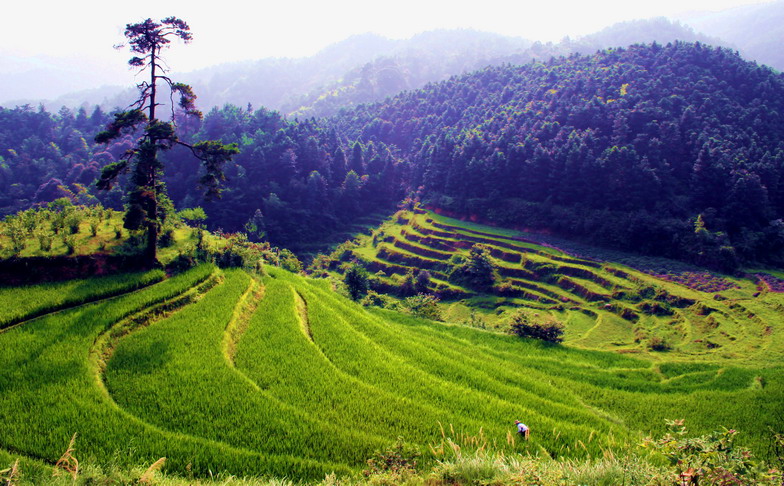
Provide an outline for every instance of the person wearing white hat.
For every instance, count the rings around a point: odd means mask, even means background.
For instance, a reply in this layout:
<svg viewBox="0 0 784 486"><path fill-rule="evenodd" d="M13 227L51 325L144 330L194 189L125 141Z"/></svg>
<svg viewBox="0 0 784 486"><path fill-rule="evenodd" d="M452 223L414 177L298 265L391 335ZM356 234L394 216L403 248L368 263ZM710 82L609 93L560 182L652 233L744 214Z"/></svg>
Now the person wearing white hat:
<svg viewBox="0 0 784 486"><path fill-rule="evenodd" d="M515 420L515 426L516 424L518 430L518 434L519 434L524 437L525 440L528 440L530 431L528 427L524 424L518 420Z"/></svg>

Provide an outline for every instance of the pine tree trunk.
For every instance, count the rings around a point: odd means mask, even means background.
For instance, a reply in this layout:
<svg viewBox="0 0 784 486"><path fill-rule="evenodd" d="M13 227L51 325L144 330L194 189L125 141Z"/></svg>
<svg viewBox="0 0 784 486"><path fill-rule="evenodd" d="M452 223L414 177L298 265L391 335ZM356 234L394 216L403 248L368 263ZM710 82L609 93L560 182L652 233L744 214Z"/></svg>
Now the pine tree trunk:
<svg viewBox="0 0 784 486"><path fill-rule="evenodd" d="M147 241L144 253L144 260L146 268L154 268L160 265L157 259L158 228L157 221L154 220L147 223Z"/></svg>

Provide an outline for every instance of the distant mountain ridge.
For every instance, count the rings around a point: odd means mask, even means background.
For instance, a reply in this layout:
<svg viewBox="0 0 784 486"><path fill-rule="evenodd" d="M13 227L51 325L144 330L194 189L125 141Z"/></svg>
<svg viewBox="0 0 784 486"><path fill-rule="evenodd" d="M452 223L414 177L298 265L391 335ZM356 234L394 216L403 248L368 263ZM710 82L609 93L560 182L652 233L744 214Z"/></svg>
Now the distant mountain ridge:
<svg viewBox="0 0 784 486"><path fill-rule="evenodd" d="M184 75L183 80L193 85L203 106L221 106L226 103L242 106L248 103L289 112L299 107L297 100L309 94L317 99L332 87L348 85L343 80L349 79L353 86L363 81L384 84L378 92L381 97L414 87L419 87L419 80L432 81L484 66L494 57L530 46L530 41L493 34L466 30L449 31L445 30L424 33L407 40L390 40L374 34L354 36L327 48L310 58L266 60L208 69ZM406 59L408 62L397 64L397 74L388 69L382 72L393 76L376 76L369 78L368 71L374 71L373 64L389 67L388 59Z"/></svg>
<svg viewBox="0 0 784 486"><path fill-rule="evenodd" d="M626 47L631 44L656 42L665 43L677 40L729 46L718 39L699 34L689 27L663 18L618 23L594 34L574 40L566 38L558 44L534 42L523 39L470 30L445 30L425 32L407 40L392 41L373 34L355 36L326 49L312 58L292 61L285 69L306 69L306 75L292 76L285 72L280 82L273 79L265 81L253 70L268 68L270 60L262 60L249 67L245 64L236 66L243 73L231 76L226 72L216 72L211 68L192 78L186 77L202 95L200 101L205 106L219 106L230 103L240 106L249 102L255 106L266 106L298 117L331 116L344 107L381 100L405 90L421 88L427 83L443 80L490 66L508 63L519 64L574 53L591 54L607 47ZM310 67L326 62L334 69L317 72ZM273 83L271 89L265 91L264 82ZM231 87L224 85L231 78Z"/></svg>
<svg viewBox="0 0 784 486"><path fill-rule="evenodd" d="M356 35L328 47L311 57L295 59L279 58L224 64L188 73L175 74L176 79L192 84L199 97L198 104L205 110L225 104L263 106L297 117L328 116L347 106L380 100L404 90L420 88L426 84L493 65L508 63L520 64L575 52L589 54L608 47L625 47L634 43L667 42L678 40L737 48L732 44L697 33L689 26L662 18L619 23L594 34L575 39L566 38L558 43L540 43L520 38L470 30L443 30L426 32L405 40L391 40L375 34ZM131 89L107 87L71 93L45 103L49 109L55 110L62 106L100 105L105 111L127 106L132 98ZM38 100L22 100L18 103L39 104Z"/></svg>
<svg viewBox="0 0 784 486"><path fill-rule="evenodd" d="M723 39L736 47L744 57L775 68L780 71L784 71L784 7L784 0L773 2L739 7L724 11L695 15L683 19L698 30L712 36Z"/></svg>

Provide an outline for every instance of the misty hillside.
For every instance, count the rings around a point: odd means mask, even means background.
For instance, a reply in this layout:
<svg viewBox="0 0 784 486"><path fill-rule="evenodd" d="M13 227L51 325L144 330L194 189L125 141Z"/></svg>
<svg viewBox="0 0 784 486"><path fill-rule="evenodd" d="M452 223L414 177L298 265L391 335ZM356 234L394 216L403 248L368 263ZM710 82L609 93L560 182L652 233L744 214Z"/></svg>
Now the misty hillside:
<svg viewBox="0 0 784 486"><path fill-rule="evenodd" d="M118 81L126 78L127 71L122 65L110 66L94 61L89 61L75 57L63 58L48 56L22 57L7 50L7 46L0 46L0 70L3 74L0 78L0 104L7 106L26 103L37 105L40 100L58 100L52 106L79 106L86 101L91 104L101 104L107 96L115 97L119 90L117 86ZM81 93L85 86L98 86L103 85L112 85L110 93Z"/></svg>
<svg viewBox="0 0 784 486"><path fill-rule="evenodd" d="M333 115L342 107L381 100L404 90L420 88L429 82L444 80L453 75L464 74L487 66L507 63L521 64L576 52L590 54L608 47L623 47L636 43L683 41L698 41L714 45L725 45L720 40L695 33L690 27L662 18L619 23L594 34L577 39L566 38L558 43L533 43L524 39L468 30L446 30L426 32L405 40L392 40L373 34L357 35L328 47L311 57L295 59L264 59L257 61L226 64L174 76L193 85L199 96L198 104L204 109L225 104L262 106L300 117ZM128 105L135 95L131 88L104 88L73 92L45 104L51 109L97 104L107 111ZM24 100L35 106L36 100Z"/></svg>
<svg viewBox="0 0 784 486"><path fill-rule="evenodd" d="M535 42L524 48L511 42L509 38L484 34L485 39L476 32L460 31L421 34L420 39L429 38L432 42L417 48L410 48L398 54L378 57L373 61L349 71L340 81L327 87L315 90L299 100L299 105L288 103L281 110L300 116L330 116L343 107L380 100L404 90L420 88L428 82L443 80L452 75L463 74L488 66L506 64L524 64L534 60L547 60L554 56L567 55L575 52L590 54L607 47L625 47L632 44L657 42L664 43L679 40L691 42L698 41L716 45L723 45L720 41L696 33L690 28L663 18L618 23L592 35L573 40L567 38L556 44Z"/></svg>
<svg viewBox="0 0 784 486"><path fill-rule="evenodd" d="M426 32L405 40L393 40L371 33L356 35L328 47L312 56L303 58L270 58L253 61L223 64L187 73L173 74L177 78L192 85L199 96L198 104L204 108L227 104L261 106L290 113L305 104L312 103L328 91L351 85L364 89L363 81L371 84L370 96L363 95L362 101L374 101L403 90L421 86L426 82L444 79L451 75L475 70L491 63L492 59L520 51L531 45L531 41L469 30L443 30ZM115 88L110 91L104 88L81 91L59 97L46 103L49 108L70 107L99 104L105 110L126 106L134 96L132 89ZM28 99L17 102L36 105L38 101Z"/></svg>
<svg viewBox="0 0 784 486"><path fill-rule="evenodd" d="M784 0L771 3L745 6L723 11L696 16L687 20L689 24L693 26L698 30L712 36L719 37L736 46L744 57L773 67L781 71L784 70L784 18Z"/></svg>
<svg viewBox="0 0 784 486"><path fill-rule="evenodd" d="M598 50L615 47L625 47L635 44L649 44L655 42L663 44L677 40L687 42L699 42L715 46L731 47L726 41L719 37L711 37L695 31L692 27L661 17L649 19L628 21L615 24L596 33L581 37L575 41L565 41L561 43L566 50L583 54L592 54Z"/></svg>
<svg viewBox="0 0 784 486"><path fill-rule="evenodd" d="M325 49L312 57L293 60L264 60L208 69L183 76L200 94L200 103L204 106L220 106L226 103L241 105L248 103L289 112L336 91L361 91L359 102L374 101L403 90L418 87L429 81L441 80L453 74L471 71L489 64L493 58L524 49L532 43L522 39L468 30L443 30L423 33L406 40L390 40L374 34L355 36ZM307 112L307 116L325 114Z"/></svg>

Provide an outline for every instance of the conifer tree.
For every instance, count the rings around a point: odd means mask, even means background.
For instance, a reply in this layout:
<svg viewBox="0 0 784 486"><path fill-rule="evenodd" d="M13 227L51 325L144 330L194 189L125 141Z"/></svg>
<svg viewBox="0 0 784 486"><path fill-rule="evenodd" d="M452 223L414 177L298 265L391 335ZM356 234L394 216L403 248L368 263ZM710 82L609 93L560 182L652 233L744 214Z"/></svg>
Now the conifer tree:
<svg viewBox="0 0 784 486"><path fill-rule="evenodd" d="M225 179L222 169L224 164L239 151L236 144L225 145L219 141L203 141L190 145L178 139L174 122L159 120L156 110L166 98L172 100L171 119L174 120L174 97L179 96L179 108L185 116L202 117L202 113L195 108L196 96L189 85L174 82L169 77L160 53L176 38L188 43L193 39L187 22L175 17L169 17L158 22L148 19L140 23L127 24L124 33L133 56L129 61L130 66L149 73L149 78L138 85L139 97L127 110L114 115L114 120L96 136L96 143L107 143L128 133L138 135L136 142L120 161L104 166L97 187L108 191L121 174L130 173L127 191L127 208L123 225L128 229L145 229L147 238L144 259L148 266L157 265L157 246L161 219L160 204L166 197L165 187L162 181L163 165L158 157L158 152L179 145L189 148L194 156L202 161L205 171L199 182L209 197L220 197L220 182ZM166 92L159 93L159 83Z"/></svg>

